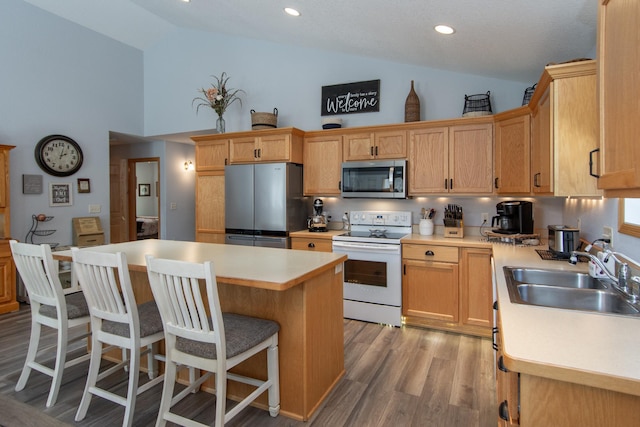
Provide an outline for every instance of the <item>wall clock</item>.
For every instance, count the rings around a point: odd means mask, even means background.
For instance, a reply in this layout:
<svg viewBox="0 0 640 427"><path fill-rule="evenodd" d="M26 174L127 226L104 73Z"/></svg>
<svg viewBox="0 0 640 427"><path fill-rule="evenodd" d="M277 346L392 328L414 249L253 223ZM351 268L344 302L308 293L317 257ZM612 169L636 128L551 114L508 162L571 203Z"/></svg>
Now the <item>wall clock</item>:
<svg viewBox="0 0 640 427"><path fill-rule="evenodd" d="M41 169L47 173L54 176L70 176L79 170L83 162L83 154L81 149L77 142L67 136L61 135L50 135L41 139L36 145L34 154L36 162Z"/></svg>

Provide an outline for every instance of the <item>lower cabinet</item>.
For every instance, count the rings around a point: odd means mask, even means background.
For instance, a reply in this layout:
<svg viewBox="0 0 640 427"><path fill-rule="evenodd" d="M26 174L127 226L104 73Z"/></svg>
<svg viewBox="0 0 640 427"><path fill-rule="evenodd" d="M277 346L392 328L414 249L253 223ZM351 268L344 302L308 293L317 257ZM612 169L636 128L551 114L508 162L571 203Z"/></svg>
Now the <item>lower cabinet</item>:
<svg viewBox="0 0 640 427"><path fill-rule="evenodd" d="M291 249L298 250L302 250L324 252L332 252L332 242L331 238L327 238L295 237L291 237Z"/></svg>
<svg viewBox="0 0 640 427"><path fill-rule="evenodd" d="M491 307L492 295L491 266L491 250L480 248L460 248L453 246L408 243L402 245L403 263L402 313L406 324L460 332L487 337L491 335L492 315Z"/></svg>
<svg viewBox="0 0 640 427"><path fill-rule="evenodd" d="M16 299L16 271L10 249L9 242L7 239L3 239L0 243L0 314L19 310L19 304Z"/></svg>
<svg viewBox="0 0 640 427"><path fill-rule="evenodd" d="M225 181L224 170L212 171L198 172L196 178L196 242L225 244Z"/></svg>

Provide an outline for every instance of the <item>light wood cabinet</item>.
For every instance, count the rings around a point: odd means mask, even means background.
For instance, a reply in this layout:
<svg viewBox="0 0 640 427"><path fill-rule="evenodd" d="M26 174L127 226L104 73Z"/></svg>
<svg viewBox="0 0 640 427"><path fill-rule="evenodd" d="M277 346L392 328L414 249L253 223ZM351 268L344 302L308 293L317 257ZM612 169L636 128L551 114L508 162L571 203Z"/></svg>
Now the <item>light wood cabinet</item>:
<svg viewBox="0 0 640 427"><path fill-rule="evenodd" d="M16 272L9 244L10 236L10 160L10 151L15 146L4 145L0 145L0 249L0 314L18 310L20 306L16 300Z"/></svg>
<svg viewBox="0 0 640 427"><path fill-rule="evenodd" d="M552 173L553 165L553 153L551 145L551 107L550 90L548 89L542 93L539 103L532 113L531 167L532 179L532 192L536 195L549 195L553 194L553 177Z"/></svg>
<svg viewBox="0 0 640 427"><path fill-rule="evenodd" d="M227 165L229 160L229 141L227 138L217 139L211 139L211 136L202 136L191 138L196 142L195 151L196 163L195 167L197 172L216 170L224 170L225 165Z"/></svg>
<svg viewBox="0 0 640 427"><path fill-rule="evenodd" d="M493 194L493 117L482 122L470 124L460 124L449 126L436 126L409 130L409 195L421 195L437 193L476 194Z"/></svg>
<svg viewBox="0 0 640 427"><path fill-rule="evenodd" d="M508 369L504 362L504 355L501 331L498 325L494 339L496 353L496 398L498 406L498 423L499 427L507 427L519 425L519 419L520 415L519 408L519 374ZM500 325L500 320L497 324Z"/></svg>
<svg viewBox="0 0 640 427"><path fill-rule="evenodd" d="M332 242L331 238L325 238L317 237L319 238L309 237L291 237L291 249L298 250L303 250L321 252L332 252Z"/></svg>
<svg viewBox="0 0 640 427"><path fill-rule="evenodd" d="M495 175L494 186L496 194L527 194L531 192L530 166L531 146L531 115L528 106L524 106L517 109L495 115Z"/></svg>
<svg viewBox="0 0 640 427"><path fill-rule="evenodd" d="M304 178L303 182L304 190L304 195L313 196L319 195L332 196L339 196L341 193L340 185L341 177L341 168L343 152L342 145L342 135L336 134L332 134L324 136L311 136L317 134L307 134L304 139L304 147L303 151L304 157Z"/></svg>
<svg viewBox="0 0 640 427"><path fill-rule="evenodd" d="M225 181L224 170L217 171L198 172L196 178L196 213L195 217L196 229L196 241L208 243L225 243Z"/></svg>
<svg viewBox="0 0 640 427"><path fill-rule="evenodd" d="M492 295L491 280L491 250L480 248L460 248L452 246L407 243L402 245L403 273L402 313L406 324L428 327L483 336L490 336L492 323L491 300Z"/></svg>
<svg viewBox="0 0 640 427"><path fill-rule="evenodd" d="M638 47L640 36L640 3L636 1L612 0L599 0L598 36L598 67L600 127L599 139L602 158L602 171L598 186L604 190L607 197L640 197L640 146L639 142L640 128L640 53Z"/></svg>
<svg viewBox="0 0 640 427"><path fill-rule="evenodd" d="M403 129L396 129L394 130L379 131L356 133L345 133L343 137L344 139L344 160L347 161L382 159L407 159L407 153L406 131Z"/></svg>
<svg viewBox="0 0 640 427"><path fill-rule="evenodd" d="M532 173L535 193L542 193L544 183L549 180L551 193L556 196L598 196L602 193L597 189L598 179L589 173L597 173L597 167L591 165L590 158L594 158L594 153L589 154L598 148L598 122L596 96L596 61L590 60L563 64L547 66L542 74L529 105L533 108L535 133L533 152L534 166ZM547 170L543 162L549 159L549 177L543 176ZM541 152L549 146L549 155Z"/></svg>
<svg viewBox="0 0 640 427"><path fill-rule="evenodd" d="M229 138L229 164L265 162L290 162L302 164L303 160L303 140L304 132L298 129L292 128L286 128L282 129L276 129L262 130L230 134L227 134Z"/></svg>

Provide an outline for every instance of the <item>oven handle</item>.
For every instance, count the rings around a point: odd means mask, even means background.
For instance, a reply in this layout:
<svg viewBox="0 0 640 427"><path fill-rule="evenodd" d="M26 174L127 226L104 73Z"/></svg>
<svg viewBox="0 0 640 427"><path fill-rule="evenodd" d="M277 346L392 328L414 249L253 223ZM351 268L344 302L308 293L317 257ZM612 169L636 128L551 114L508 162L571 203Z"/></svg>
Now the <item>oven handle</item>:
<svg viewBox="0 0 640 427"><path fill-rule="evenodd" d="M343 250L349 250L367 252L382 252L387 253L391 252L398 253L400 252L400 245L374 245L362 244L355 242L337 242L333 241L332 244L333 248L339 248Z"/></svg>

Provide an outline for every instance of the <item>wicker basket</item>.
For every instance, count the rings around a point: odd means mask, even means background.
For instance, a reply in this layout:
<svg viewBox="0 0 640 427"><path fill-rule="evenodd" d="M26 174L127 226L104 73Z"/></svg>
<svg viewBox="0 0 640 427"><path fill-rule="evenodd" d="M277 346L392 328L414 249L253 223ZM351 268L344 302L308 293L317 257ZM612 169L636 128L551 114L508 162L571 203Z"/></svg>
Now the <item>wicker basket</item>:
<svg viewBox="0 0 640 427"><path fill-rule="evenodd" d="M526 88L524 94L522 104L523 106L528 104L535 90L537 84L532 85L534 86L528 87Z"/></svg>
<svg viewBox="0 0 640 427"><path fill-rule="evenodd" d="M465 103L463 111L463 117L469 117L489 115L492 114L492 111L490 99L490 91L486 91L488 92L485 94L465 95Z"/></svg>
<svg viewBox="0 0 640 427"><path fill-rule="evenodd" d="M277 108L274 108L273 113L263 112L255 112L255 110L250 110L251 114L252 126L252 130L267 129L277 128L277 118L278 112Z"/></svg>

